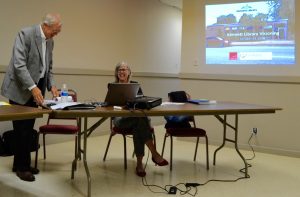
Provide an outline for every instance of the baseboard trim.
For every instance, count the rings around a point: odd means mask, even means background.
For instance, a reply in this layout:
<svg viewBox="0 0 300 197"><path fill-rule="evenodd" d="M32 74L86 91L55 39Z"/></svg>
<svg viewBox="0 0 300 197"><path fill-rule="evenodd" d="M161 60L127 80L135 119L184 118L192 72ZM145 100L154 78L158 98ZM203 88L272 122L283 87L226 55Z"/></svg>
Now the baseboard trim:
<svg viewBox="0 0 300 197"><path fill-rule="evenodd" d="M289 150L276 148L263 146L252 145L253 148L255 152L257 152L271 154L291 157L300 158L300 151ZM244 150L251 151L251 150L248 144L238 144L238 146L240 150ZM209 145L215 146L217 147L221 145L223 143L220 141L209 140ZM177 138L178 140L185 141L190 141L194 138ZM234 149L234 145L232 144L226 144L225 147ZM200 143L202 143L201 141Z"/></svg>

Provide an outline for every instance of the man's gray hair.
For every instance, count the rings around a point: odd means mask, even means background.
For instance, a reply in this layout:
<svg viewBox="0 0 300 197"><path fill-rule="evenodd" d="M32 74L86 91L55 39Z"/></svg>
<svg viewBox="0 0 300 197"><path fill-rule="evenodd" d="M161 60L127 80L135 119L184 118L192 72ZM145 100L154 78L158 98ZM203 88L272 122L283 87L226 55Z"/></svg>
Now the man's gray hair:
<svg viewBox="0 0 300 197"><path fill-rule="evenodd" d="M60 19L59 15L55 14L47 14L43 19L43 24L45 24L49 26L51 26L59 21Z"/></svg>

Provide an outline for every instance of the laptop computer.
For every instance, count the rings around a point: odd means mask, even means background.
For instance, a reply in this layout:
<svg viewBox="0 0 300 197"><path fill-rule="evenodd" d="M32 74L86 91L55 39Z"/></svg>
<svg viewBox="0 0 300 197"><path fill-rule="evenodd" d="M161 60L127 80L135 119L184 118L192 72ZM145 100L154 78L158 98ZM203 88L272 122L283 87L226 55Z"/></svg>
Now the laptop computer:
<svg viewBox="0 0 300 197"><path fill-rule="evenodd" d="M105 100L108 106L125 106L128 100L132 100L132 99L136 98L138 92L140 87L140 84L136 83L109 83L108 85L108 89Z"/></svg>

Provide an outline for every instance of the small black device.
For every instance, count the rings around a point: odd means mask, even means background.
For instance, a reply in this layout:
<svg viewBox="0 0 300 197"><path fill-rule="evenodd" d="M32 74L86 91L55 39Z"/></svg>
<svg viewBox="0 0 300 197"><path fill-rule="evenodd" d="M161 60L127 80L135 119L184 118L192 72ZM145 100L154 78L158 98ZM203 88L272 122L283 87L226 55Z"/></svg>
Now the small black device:
<svg viewBox="0 0 300 197"><path fill-rule="evenodd" d="M188 187L196 187L201 185L198 183L186 183L185 186Z"/></svg>
<svg viewBox="0 0 300 197"><path fill-rule="evenodd" d="M155 107L161 105L162 101L162 98L156 97L143 96L141 97L137 97L134 99L128 100L126 106L130 109L150 109Z"/></svg>
<svg viewBox="0 0 300 197"><path fill-rule="evenodd" d="M170 188L168 194L176 194L177 190L177 187L173 186L171 187Z"/></svg>

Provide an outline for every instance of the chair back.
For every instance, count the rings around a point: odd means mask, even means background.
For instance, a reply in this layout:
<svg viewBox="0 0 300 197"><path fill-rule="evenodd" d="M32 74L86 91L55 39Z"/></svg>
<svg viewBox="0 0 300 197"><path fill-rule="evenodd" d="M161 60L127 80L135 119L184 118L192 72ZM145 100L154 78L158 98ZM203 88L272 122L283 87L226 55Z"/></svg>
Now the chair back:
<svg viewBox="0 0 300 197"><path fill-rule="evenodd" d="M114 118L116 117L111 117L110 120L110 129L113 134L114 134L118 133L116 134L127 135L133 135L133 130L128 128L124 128L115 126L114 123Z"/></svg>
<svg viewBox="0 0 300 197"><path fill-rule="evenodd" d="M189 120L188 121L192 123L192 127L195 128L196 128L196 124L194 116L189 116Z"/></svg>
<svg viewBox="0 0 300 197"><path fill-rule="evenodd" d="M171 140L170 147L170 170L172 170L173 147L173 141L172 137L195 137L197 138L195 151L194 156L194 162L196 159L197 152L199 140L200 137L204 137L206 141L206 164L207 170L209 169L209 165L208 144L208 139L205 130L201 128L197 128L196 125L194 116L185 116L188 118L182 119L182 122L179 121L178 124L179 126L177 127L176 122L172 125L170 125L168 121L165 126L166 130L166 134L165 135L163 144L162 153L161 155L163 156L166 139L166 138L170 136ZM184 91L174 91L169 93L168 92L169 100L172 102L187 102L189 98L190 100L190 95L188 94ZM192 123L191 127L185 127L186 125L185 123L189 124Z"/></svg>
<svg viewBox="0 0 300 197"><path fill-rule="evenodd" d="M173 91L168 93L169 100L172 102L179 102L183 103L187 102L190 97L190 95L184 91ZM188 121L192 123L193 125L192 127L196 128L196 125L194 116L189 116L189 117Z"/></svg>

